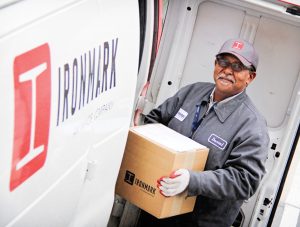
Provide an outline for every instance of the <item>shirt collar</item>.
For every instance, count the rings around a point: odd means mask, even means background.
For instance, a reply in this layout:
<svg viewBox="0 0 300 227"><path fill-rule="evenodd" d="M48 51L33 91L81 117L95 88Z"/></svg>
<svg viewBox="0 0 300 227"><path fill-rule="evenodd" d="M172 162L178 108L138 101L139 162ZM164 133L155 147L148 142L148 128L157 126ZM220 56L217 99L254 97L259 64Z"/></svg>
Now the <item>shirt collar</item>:
<svg viewBox="0 0 300 227"><path fill-rule="evenodd" d="M226 103L231 100L238 96L244 92L244 90L241 92L233 96L231 96L219 102L213 101L215 89L215 86L210 95L209 102L213 104L216 103L220 103L218 104L225 103Z"/></svg>
<svg viewBox="0 0 300 227"><path fill-rule="evenodd" d="M219 102L213 102L213 97L215 89L216 88L214 88L211 93L209 99L210 103L213 103L209 105L211 105L215 104L217 105L214 105L214 109L220 121L223 122L228 118L231 114L243 101L246 97L246 95L245 90L233 96L227 98Z"/></svg>

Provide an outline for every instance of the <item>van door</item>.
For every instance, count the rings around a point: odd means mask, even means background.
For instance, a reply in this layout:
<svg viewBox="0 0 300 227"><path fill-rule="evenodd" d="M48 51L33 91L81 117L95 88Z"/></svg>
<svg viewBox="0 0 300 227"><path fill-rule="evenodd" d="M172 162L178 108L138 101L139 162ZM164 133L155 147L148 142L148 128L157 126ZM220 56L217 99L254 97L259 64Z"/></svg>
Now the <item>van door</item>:
<svg viewBox="0 0 300 227"><path fill-rule="evenodd" d="M7 0L0 3L0 70L0 103L1 107L0 122L0 226L106 226L114 199L114 187L120 166L131 118L139 61L139 10L138 1L70 0L40 0L13 1Z"/></svg>

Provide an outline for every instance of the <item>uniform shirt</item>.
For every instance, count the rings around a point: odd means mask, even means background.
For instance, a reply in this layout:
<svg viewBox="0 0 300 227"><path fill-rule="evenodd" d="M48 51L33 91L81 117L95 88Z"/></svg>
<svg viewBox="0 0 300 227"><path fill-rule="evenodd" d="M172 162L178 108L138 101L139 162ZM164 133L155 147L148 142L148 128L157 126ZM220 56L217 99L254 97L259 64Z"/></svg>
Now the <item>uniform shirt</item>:
<svg viewBox="0 0 300 227"><path fill-rule="evenodd" d="M269 138L266 123L264 119L259 113L245 92L245 91L223 102L215 103L208 112L210 96L216 86L211 83L197 83L187 86L178 91L174 96L168 99L157 108L152 110L145 118L145 123L161 123L190 138L208 147L209 153L204 172L198 172L190 171L190 179L188 187L188 196L198 196L193 213L176 216L170 219L176 219L176 223L180 223L182 219L182 226L221 227L228 227L233 223L244 200L249 199L256 191L265 173L265 168L264 164L267 158ZM198 104L200 108L199 118L197 122L197 126L193 131L193 126Z"/></svg>

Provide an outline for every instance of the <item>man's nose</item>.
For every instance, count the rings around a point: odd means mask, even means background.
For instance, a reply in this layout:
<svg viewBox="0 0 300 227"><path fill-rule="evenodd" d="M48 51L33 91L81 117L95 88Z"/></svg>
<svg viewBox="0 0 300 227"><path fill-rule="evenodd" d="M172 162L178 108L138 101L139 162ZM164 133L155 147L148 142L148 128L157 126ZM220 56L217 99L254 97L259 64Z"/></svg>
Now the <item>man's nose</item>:
<svg viewBox="0 0 300 227"><path fill-rule="evenodd" d="M227 65L229 66L223 68L224 72L228 74L233 74L233 69L232 71L231 65Z"/></svg>

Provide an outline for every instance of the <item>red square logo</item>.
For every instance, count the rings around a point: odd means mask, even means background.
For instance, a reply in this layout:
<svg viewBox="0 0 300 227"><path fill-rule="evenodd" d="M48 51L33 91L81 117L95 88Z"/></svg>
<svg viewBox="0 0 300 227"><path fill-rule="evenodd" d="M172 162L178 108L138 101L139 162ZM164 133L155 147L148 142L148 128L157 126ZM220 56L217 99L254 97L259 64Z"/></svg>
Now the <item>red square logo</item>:
<svg viewBox="0 0 300 227"><path fill-rule="evenodd" d="M40 169L44 164L47 156L49 132L50 118L51 90L51 76L50 51L47 43L38 47L16 57L14 61L14 100L15 104L14 109L14 138L10 184L10 191L12 191Z"/></svg>
<svg viewBox="0 0 300 227"><path fill-rule="evenodd" d="M233 44L232 48L241 50L242 48L243 50L244 44L243 42L235 41Z"/></svg>

